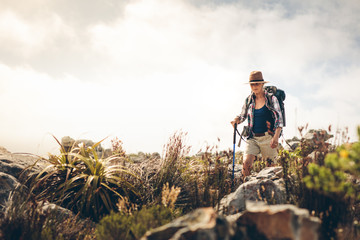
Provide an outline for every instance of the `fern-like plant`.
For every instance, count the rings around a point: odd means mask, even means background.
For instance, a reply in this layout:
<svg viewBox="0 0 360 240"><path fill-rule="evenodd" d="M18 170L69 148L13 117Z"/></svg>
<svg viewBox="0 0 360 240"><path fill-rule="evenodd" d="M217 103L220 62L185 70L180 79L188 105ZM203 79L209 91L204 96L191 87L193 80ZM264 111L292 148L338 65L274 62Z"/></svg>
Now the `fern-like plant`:
<svg viewBox="0 0 360 240"><path fill-rule="evenodd" d="M125 196L136 196L137 193L128 178L135 178L137 177L124 166L112 163L118 161L118 156L111 156L107 158L103 158L97 154L95 149L101 142L101 141L88 148L83 145L72 147L68 153L61 145L61 154L58 156L50 156L48 160L49 165L39 173L33 179L31 183L31 192L35 194L37 200L48 200L58 204L80 214L85 217L90 217L96 221L102 216L109 213L113 210L116 210L116 205L117 201Z"/></svg>

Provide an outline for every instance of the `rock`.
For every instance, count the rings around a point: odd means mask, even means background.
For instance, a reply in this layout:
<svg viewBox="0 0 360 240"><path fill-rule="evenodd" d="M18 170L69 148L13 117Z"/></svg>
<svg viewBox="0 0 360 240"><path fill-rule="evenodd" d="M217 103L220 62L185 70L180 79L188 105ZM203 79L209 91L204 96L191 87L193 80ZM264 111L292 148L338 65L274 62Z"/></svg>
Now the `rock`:
<svg viewBox="0 0 360 240"><path fill-rule="evenodd" d="M129 155L129 160L134 163L141 163L145 161L146 159L145 155Z"/></svg>
<svg viewBox="0 0 360 240"><path fill-rule="evenodd" d="M277 239L300 240L315 240L319 238L319 234L320 220L315 217L311 217L308 210L304 209L301 209L289 204L269 206L263 203L247 202L246 211L236 220L236 231L237 239Z"/></svg>
<svg viewBox="0 0 360 240"><path fill-rule="evenodd" d="M55 217L57 222L62 222L68 219L73 219L77 218L77 224L85 224L94 228L96 227L96 224L89 219L81 219L77 216L70 210L57 205L52 203L45 202L43 205L38 205L40 208L40 212L42 216L47 216L51 215Z"/></svg>
<svg viewBox="0 0 360 240"><path fill-rule="evenodd" d="M64 148L66 152L69 152L74 145L75 141L75 140L70 137L70 136L64 136L61 140L61 144Z"/></svg>
<svg viewBox="0 0 360 240"><path fill-rule="evenodd" d="M242 164L235 164L234 167L234 179L241 179L242 177ZM229 173L232 175L233 168L232 164L229 164L228 169Z"/></svg>
<svg viewBox="0 0 360 240"><path fill-rule="evenodd" d="M273 180L278 179L282 177L282 167L267 167L262 170L256 175L256 179L269 179Z"/></svg>
<svg viewBox="0 0 360 240"><path fill-rule="evenodd" d="M69 136L64 136L61 141L61 144L64 148L66 152L70 152L73 147L79 147L82 143L86 149L87 148L91 147L95 144L92 140L84 139L75 140ZM100 157L104 157L104 158L111 155L112 154L108 155L110 149L106 151L101 145L100 143L95 149L98 156Z"/></svg>
<svg viewBox="0 0 360 240"><path fill-rule="evenodd" d="M317 129L319 130L311 129L302 137L302 139L301 140L296 137L294 137L291 139L285 140L288 142L284 144L284 149L290 151L294 151L301 143L306 145L310 148L309 153L317 148L317 146L333 137L334 136L330 134L325 130Z"/></svg>
<svg viewBox="0 0 360 240"><path fill-rule="evenodd" d="M300 144L300 140L285 140L288 141L284 143L284 149L290 152L295 150Z"/></svg>
<svg viewBox="0 0 360 240"><path fill-rule="evenodd" d="M42 157L31 154L17 154L11 153L2 147L0 150L0 172L3 172L13 176L18 179L23 170L31 166L33 167L30 169L28 169L30 172L37 171L43 168L48 163L44 160L40 158Z"/></svg>
<svg viewBox="0 0 360 240"><path fill-rule="evenodd" d="M3 212L6 204L7 204L10 195L16 186L19 186L20 179L20 175L24 172L28 171L28 173L37 171L41 169L46 165L46 161L42 160L41 157L30 154L14 154L8 151L4 148L0 146L0 212Z"/></svg>
<svg viewBox="0 0 360 240"><path fill-rule="evenodd" d="M167 239L178 240L182 239L191 240L199 240L203 239L210 240L218 240L216 239L230 240L234 234L233 230L230 225L226 218L217 214L213 208L199 208L192 212L173 221L173 222L147 232L144 237L141 238L141 240L169 240Z"/></svg>
<svg viewBox="0 0 360 240"><path fill-rule="evenodd" d="M216 213L213 208L200 208L165 225L147 232L140 240L180 240L184 239L189 240L242 240L250 240L254 239L273 240L277 239L290 240L315 240L319 238L319 231L320 221L318 218L310 216L308 210L298 208L290 204L278 205L268 205L258 202L246 202L247 207L245 212L232 215L225 217Z"/></svg>
<svg viewBox="0 0 360 240"><path fill-rule="evenodd" d="M300 145L301 143L302 156L305 157L310 156L308 157L312 160L311 161L317 160L317 154L321 152L320 156L323 153L328 151L330 145L331 144L326 141L333 137L333 135L327 134L329 133L325 130L318 130L310 129L304 136L301 140ZM320 159L321 160L325 156L321 156Z"/></svg>
<svg viewBox="0 0 360 240"><path fill-rule="evenodd" d="M113 154L112 150L108 148L109 149L105 149L104 152L104 158L108 158L109 157Z"/></svg>
<svg viewBox="0 0 360 240"><path fill-rule="evenodd" d="M52 203L45 201L37 201L29 194L29 190L26 186L19 184L13 190L9 196L4 207L0 213L4 219L12 221L16 223L17 222L16 218L27 221L33 218L34 216L40 219L44 219L46 218L55 224L61 224L61 226L65 221L68 225L70 221L72 225L75 222L77 230L81 229L84 226L89 226L94 229L97 225L89 219L81 219L71 211L67 209Z"/></svg>
<svg viewBox="0 0 360 240"><path fill-rule="evenodd" d="M234 164L234 172L241 172L242 168L242 164ZM233 165L231 164L228 165L228 170L232 172L233 168Z"/></svg>
<svg viewBox="0 0 360 240"><path fill-rule="evenodd" d="M2 211L13 189L19 184L18 180L14 177L8 174L1 172L0 173L0 207L1 211Z"/></svg>
<svg viewBox="0 0 360 240"><path fill-rule="evenodd" d="M283 180L273 181L279 178L282 173L282 167L269 167L264 169L260 172L254 177L250 178L250 180L240 185L236 191L224 197L220 202L219 209L222 213L227 214L233 214L245 210L245 200L259 201L263 201L269 204L281 204L285 203L286 197L286 193Z"/></svg>
<svg viewBox="0 0 360 240"><path fill-rule="evenodd" d="M311 129L304 135L302 140L315 141L319 141L321 140L326 141L333 137L333 135L327 134L329 133L325 130L319 130Z"/></svg>
<svg viewBox="0 0 360 240"><path fill-rule="evenodd" d="M10 155L11 153L5 148L0 146L0 155Z"/></svg>
<svg viewBox="0 0 360 240"><path fill-rule="evenodd" d="M151 154L151 158L154 159L160 159L161 157L159 153L157 152L155 152Z"/></svg>
<svg viewBox="0 0 360 240"><path fill-rule="evenodd" d="M137 154L132 154L128 155L129 159L134 163L142 163L149 159L156 160L161 158L159 153L155 152L151 154L149 153L146 154L142 152L138 152Z"/></svg>
<svg viewBox="0 0 360 240"><path fill-rule="evenodd" d="M7 159L0 159L0 172L6 173L15 177L15 178L19 178L20 175L23 170L24 170L25 166L22 166L18 164L14 163L14 162Z"/></svg>

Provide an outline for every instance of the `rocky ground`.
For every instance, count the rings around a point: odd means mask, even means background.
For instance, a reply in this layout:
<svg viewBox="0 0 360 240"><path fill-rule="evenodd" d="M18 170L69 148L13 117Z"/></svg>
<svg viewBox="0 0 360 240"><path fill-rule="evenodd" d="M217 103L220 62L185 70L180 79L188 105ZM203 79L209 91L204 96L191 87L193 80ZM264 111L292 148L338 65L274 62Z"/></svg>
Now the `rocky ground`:
<svg viewBox="0 0 360 240"><path fill-rule="evenodd" d="M282 167L270 167L264 169L260 172L252 177L235 191L222 199L219 207L219 212L212 208L200 208L186 215L179 218L168 224L148 232L141 240L184 239L192 239L196 240L205 239L211 240L222 239L226 240L237 239L285 239L308 240L319 239L320 219L310 216L308 210L297 208L295 205L285 204L285 194L284 184L281 178L282 171Z"/></svg>

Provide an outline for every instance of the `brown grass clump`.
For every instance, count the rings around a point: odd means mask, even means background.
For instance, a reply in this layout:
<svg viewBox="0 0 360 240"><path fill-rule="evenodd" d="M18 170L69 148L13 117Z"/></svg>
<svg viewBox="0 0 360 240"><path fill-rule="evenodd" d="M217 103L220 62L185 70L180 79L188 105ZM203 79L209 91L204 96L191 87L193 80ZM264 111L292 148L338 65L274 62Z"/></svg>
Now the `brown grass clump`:
<svg viewBox="0 0 360 240"><path fill-rule="evenodd" d="M175 203L179 194L180 194L181 190L181 188L176 187L172 186L170 190L169 185L169 183L166 183L163 188L162 193L162 197L161 202L163 206L173 209L175 208Z"/></svg>

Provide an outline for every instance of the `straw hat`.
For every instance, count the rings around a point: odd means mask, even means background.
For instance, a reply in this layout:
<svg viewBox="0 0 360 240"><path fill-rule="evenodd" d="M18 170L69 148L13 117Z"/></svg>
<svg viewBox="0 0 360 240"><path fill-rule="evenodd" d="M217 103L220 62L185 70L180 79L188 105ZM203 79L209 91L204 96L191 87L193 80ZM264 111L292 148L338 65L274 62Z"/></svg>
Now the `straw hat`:
<svg viewBox="0 0 360 240"><path fill-rule="evenodd" d="M262 72L260 71L253 71L250 73L249 82L247 83L251 84L256 83L268 83L268 81L264 81L262 74Z"/></svg>

